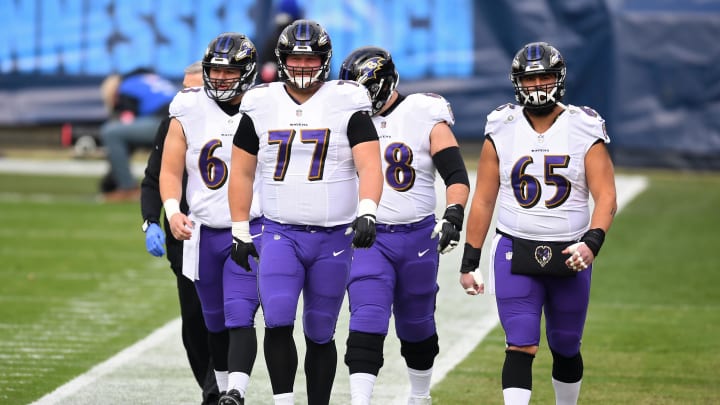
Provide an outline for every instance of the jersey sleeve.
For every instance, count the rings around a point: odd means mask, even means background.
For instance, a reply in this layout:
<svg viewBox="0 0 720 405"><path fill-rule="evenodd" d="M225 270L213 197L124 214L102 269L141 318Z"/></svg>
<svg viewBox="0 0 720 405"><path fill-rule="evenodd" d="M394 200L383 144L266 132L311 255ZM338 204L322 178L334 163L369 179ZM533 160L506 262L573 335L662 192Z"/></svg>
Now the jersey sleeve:
<svg viewBox="0 0 720 405"><path fill-rule="evenodd" d="M369 94L365 87L353 81L339 80L335 80L327 83L327 85L334 85L338 87L335 95L338 105L344 105L346 110L349 112L360 111L371 111L371 102Z"/></svg>
<svg viewBox="0 0 720 405"><path fill-rule="evenodd" d="M584 134L587 138L588 148L600 140L607 144L610 143L610 139L607 133L606 128L605 121L599 113L590 107L582 106L574 106L570 105L568 108L569 112L574 116L579 117L575 121L580 128L580 133Z"/></svg>
<svg viewBox="0 0 720 405"><path fill-rule="evenodd" d="M486 124L485 128L484 135L492 138L494 134L498 132L497 130L498 126L507 120L509 116L521 111L516 105L509 103L500 106L496 108L487 115Z"/></svg>
<svg viewBox="0 0 720 405"><path fill-rule="evenodd" d="M205 96L201 87L195 87L191 88L187 88L179 91L172 100L169 107L169 116L180 119L190 113L198 104L198 94Z"/></svg>
<svg viewBox="0 0 720 405"><path fill-rule="evenodd" d="M452 111L450 103L443 97L434 93L420 93L409 95L408 98L414 99L414 105L421 110L423 115L431 122L445 122L450 126L454 125L455 121L454 115Z"/></svg>
<svg viewBox="0 0 720 405"><path fill-rule="evenodd" d="M240 112L250 115L252 118L258 107L258 103L266 97L268 97L269 88L269 84L259 84L261 85L254 86L243 95L240 107Z"/></svg>

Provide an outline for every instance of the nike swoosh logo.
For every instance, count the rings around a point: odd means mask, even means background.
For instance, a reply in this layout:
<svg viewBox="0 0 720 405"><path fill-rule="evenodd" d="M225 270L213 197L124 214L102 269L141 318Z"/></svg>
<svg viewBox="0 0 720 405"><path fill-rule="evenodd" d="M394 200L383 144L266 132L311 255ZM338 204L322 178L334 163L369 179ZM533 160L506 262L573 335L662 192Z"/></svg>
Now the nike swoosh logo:
<svg viewBox="0 0 720 405"><path fill-rule="evenodd" d="M252 235L249 236L251 237L249 238L254 239L261 236L262 234L261 232L260 234Z"/></svg>
<svg viewBox="0 0 720 405"><path fill-rule="evenodd" d="M423 257L429 250L430 249L426 249L426 250L418 252L418 257Z"/></svg>
<svg viewBox="0 0 720 405"><path fill-rule="evenodd" d="M344 252L345 251L344 249L342 250L337 252L333 251L333 253L332 253L334 257L336 257Z"/></svg>

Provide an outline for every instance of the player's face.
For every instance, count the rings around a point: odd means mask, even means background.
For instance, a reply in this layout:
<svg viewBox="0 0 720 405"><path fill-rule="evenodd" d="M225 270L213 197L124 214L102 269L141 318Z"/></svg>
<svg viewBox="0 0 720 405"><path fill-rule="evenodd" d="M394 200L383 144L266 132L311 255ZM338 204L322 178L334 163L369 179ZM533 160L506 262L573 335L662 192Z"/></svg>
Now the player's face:
<svg viewBox="0 0 720 405"><path fill-rule="evenodd" d="M554 85L557 78L555 74L551 73L541 73L539 74L522 76L520 79L520 82L523 87L530 88L536 88L543 87L547 85Z"/></svg>
<svg viewBox="0 0 720 405"><path fill-rule="evenodd" d="M319 81L318 78L319 73L322 63L322 58L317 55L292 54L287 56L286 63L288 73L292 76L292 80L298 89L303 89L308 88Z"/></svg>
<svg viewBox="0 0 720 405"><path fill-rule="evenodd" d="M316 55L290 54L287 58L286 63L289 68L316 68L320 67L322 61L320 56Z"/></svg>
<svg viewBox="0 0 720 405"><path fill-rule="evenodd" d="M217 90L227 90L231 89L233 85L235 85L242 74L240 70L235 68L225 68L211 67L208 72L209 78L213 86Z"/></svg>

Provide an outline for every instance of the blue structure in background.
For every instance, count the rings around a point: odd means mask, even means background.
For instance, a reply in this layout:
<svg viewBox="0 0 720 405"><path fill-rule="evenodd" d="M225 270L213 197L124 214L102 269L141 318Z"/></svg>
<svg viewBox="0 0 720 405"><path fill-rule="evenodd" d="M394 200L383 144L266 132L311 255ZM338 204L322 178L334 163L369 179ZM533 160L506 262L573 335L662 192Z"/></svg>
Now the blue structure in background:
<svg viewBox="0 0 720 405"><path fill-rule="evenodd" d="M345 55L358 46L375 44L391 50L401 75L401 92L430 91L440 93L452 102L457 121L455 132L462 139L482 139L485 115L498 105L514 100L508 76L511 55L526 42L545 40L560 48L568 64L567 103L594 106L607 120L616 164L720 169L720 66L716 63L720 56L720 1L684 0L515 0L484 2L468 0L361 0L337 2L298 0L307 17L320 21L332 35L334 55L332 66L335 73ZM196 60L209 40L222 31L240 31L249 35L259 47L269 33L273 3L254 0L206 0L199 5L193 0L150 0L143 2L112 0L19 0L0 2L0 120L1 126L51 124L67 121L92 121L104 118L97 87L106 73L127 71L140 66L152 66L160 73L180 78L183 67Z"/></svg>

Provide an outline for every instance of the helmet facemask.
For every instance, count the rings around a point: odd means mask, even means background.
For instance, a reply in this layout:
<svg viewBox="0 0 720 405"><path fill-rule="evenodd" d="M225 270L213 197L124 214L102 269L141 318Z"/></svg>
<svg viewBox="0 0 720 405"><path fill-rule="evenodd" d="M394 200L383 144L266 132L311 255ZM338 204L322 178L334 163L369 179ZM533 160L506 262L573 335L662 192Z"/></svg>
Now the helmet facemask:
<svg viewBox="0 0 720 405"><path fill-rule="evenodd" d="M329 72L329 56L321 55L321 65L310 67L306 66L300 67L287 66L287 59L290 54L281 55L278 59L282 61L279 64L280 76L284 78L286 82L299 90L308 89L315 87L326 80Z"/></svg>
<svg viewBox="0 0 720 405"><path fill-rule="evenodd" d="M561 84L557 79L557 75L554 83L524 86L521 82L521 77L525 77L529 75L519 75L513 78L513 83L515 87L517 101L521 103L528 111L540 115L547 115L553 110L555 105L560 101L560 92Z"/></svg>
<svg viewBox="0 0 720 405"><path fill-rule="evenodd" d="M210 67L203 69L203 75L204 87L207 95L211 98L220 102L226 102L231 100L240 94L245 92L250 86L248 82L248 72L241 73L239 77L223 79L210 77ZM254 82L254 78L253 78L250 83Z"/></svg>

